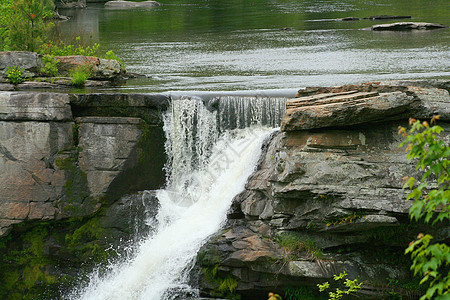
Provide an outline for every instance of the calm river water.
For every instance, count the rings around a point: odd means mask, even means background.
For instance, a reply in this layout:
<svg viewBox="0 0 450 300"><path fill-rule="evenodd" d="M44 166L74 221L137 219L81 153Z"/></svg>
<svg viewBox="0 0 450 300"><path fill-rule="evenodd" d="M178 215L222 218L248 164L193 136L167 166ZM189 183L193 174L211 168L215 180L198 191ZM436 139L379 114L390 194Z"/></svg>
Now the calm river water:
<svg viewBox="0 0 450 300"><path fill-rule="evenodd" d="M421 0L349 0L345 1L329 0L172 0L160 0L163 6L151 9L109 9L100 4L91 4L86 10L67 10L60 13L72 16L72 20L59 24L62 34L66 37L82 35L100 43L103 49L112 49L125 63L129 71L144 74L149 78L132 80L119 89L124 92L203 91L260 90L294 90L307 86L326 86L389 79L450 77L450 29L409 32L372 32L359 29L379 23L389 23L397 20L377 21L364 20L356 21L337 21L336 19L350 16L362 18L374 15L411 15L413 21L433 22L450 25L450 0L425 1Z"/></svg>

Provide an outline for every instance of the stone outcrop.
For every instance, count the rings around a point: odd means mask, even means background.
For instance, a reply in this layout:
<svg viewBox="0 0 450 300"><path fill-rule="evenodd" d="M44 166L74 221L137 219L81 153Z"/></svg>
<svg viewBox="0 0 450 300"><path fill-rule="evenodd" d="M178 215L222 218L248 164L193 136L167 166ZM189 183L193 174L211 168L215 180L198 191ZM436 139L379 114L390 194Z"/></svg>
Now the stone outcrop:
<svg viewBox="0 0 450 300"><path fill-rule="evenodd" d="M55 1L55 6L58 8L68 9L79 8L85 8L87 7L86 2L86 0L59 0Z"/></svg>
<svg viewBox="0 0 450 300"><path fill-rule="evenodd" d="M114 81L126 79L135 75L127 74L126 71L119 61L111 59L106 59L95 57L78 55L72 56L56 56L55 59L59 61L57 65L58 69L58 77L43 77L42 70L44 63L41 55L33 52L21 51L8 51L6 52L0 52L0 91L4 91L13 90L15 87L7 82L7 72L9 67L19 67L22 71L22 78L29 80L16 86L18 90L27 89L51 89L55 88L68 87L73 85L69 77L75 68L86 67L91 73L90 80L86 82L85 86L104 86L109 84Z"/></svg>
<svg viewBox="0 0 450 300"><path fill-rule="evenodd" d="M309 88L299 91L297 98L287 101L286 106L286 112L282 124L282 130L287 131L330 127L347 126L364 123L400 119L406 119L412 115L417 117L430 119L434 115L439 114L446 119L450 117L450 108L448 104L448 90L436 88L429 88L393 86L377 83L371 83L358 86L351 85L331 88Z"/></svg>
<svg viewBox="0 0 450 300"><path fill-rule="evenodd" d="M20 67L23 71L23 77L32 77L39 73L41 68L44 66L40 55L36 53L32 52L24 51L8 51L4 52L0 52L0 82L4 82L6 79L6 74L9 67Z"/></svg>
<svg viewBox="0 0 450 300"><path fill-rule="evenodd" d="M165 160L164 153L160 153L164 142L163 133L159 123L161 108L167 105L168 101L164 96L134 95L137 99L133 101L133 95L122 96L120 100L105 96L115 104L114 110L107 106L108 101L102 102L100 95L92 96L46 93L24 92L0 92L0 236L7 234L14 224L35 220L48 220L90 215L101 208L102 203L112 203L124 194L133 191L159 187L165 178L162 169ZM140 109L127 109L125 104L122 109L117 105L124 102L141 104ZM108 110L108 116L102 116L102 111L98 106ZM72 106L76 107L74 114Z"/></svg>
<svg viewBox="0 0 450 300"><path fill-rule="evenodd" d="M282 295L288 287L317 291L316 285L345 270L351 279L358 278L365 282L361 298L383 298L388 292L387 283L388 277L404 283L413 281L409 270L410 262L403 252L410 241L425 230L441 241L450 239L450 227L446 224L433 228L409 222L408 211L411 204L405 201L408 191L402 189L404 176L418 175L414 165L406 159L405 151L398 147L403 138L397 134L397 126L407 126L409 117L428 118L434 114L441 114L440 124L444 129L443 140L450 144L450 98L448 90L432 87L447 85L443 81L429 84L427 88L378 83L328 88L309 88L299 91L298 98L289 100L281 131L275 134L267 143L257 171L250 178L245 190L235 198L225 227L208 241L199 253L197 263L202 294L213 295L224 280L236 283L236 293L241 294L243 299L256 299L272 291ZM398 288L397 293L411 293ZM213 277L210 270L216 270Z"/></svg>
<svg viewBox="0 0 450 300"><path fill-rule="evenodd" d="M115 60L98 58L99 57L93 57L77 55L75 56L56 56L55 59L59 60L58 69L60 74L68 76L73 69L83 66L87 66L91 68L92 72L91 78L98 79L112 79L122 75L125 71L119 62Z"/></svg>
<svg viewBox="0 0 450 300"><path fill-rule="evenodd" d="M435 23L417 22L396 22L398 23L384 24L378 24L368 28L367 29L374 31L398 31L419 30L427 30L440 29L447 28L447 26Z"/></svg>
<svg viewBox="0 0 450 300"><path fill-rule="evenodd" d="M119 0L115 0L113 1L109 1L105 3L106 8L107 7L120 8L149 8L154 7L161 6L161 3L154 1L145 1L139 2L129 1Z"/></svg>

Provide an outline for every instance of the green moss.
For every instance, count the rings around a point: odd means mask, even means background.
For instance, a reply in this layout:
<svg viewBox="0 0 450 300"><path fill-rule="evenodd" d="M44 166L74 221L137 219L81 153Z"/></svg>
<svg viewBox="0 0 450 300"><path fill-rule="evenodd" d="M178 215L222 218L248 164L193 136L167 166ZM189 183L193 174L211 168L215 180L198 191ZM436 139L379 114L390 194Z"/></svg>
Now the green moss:
<svg viewBox="0 0 450 300"><path fill-rule="evenodd" d="M109 246L101 241L104 233L100 225L100 216L95 216L87 219L76 218L60 221L33 223L23 223L15 227L12 233L5 238L0 239L0 267L2 271L0 275L0 299L60 299L61 287L69 288L74 284L79 283L80 276L67 275L58 272L58 267L61 263L76 266L89 271L92 266L105 261L111 257L112 252L105 249ZM52 254L48 249L53 246Z"/></svg>
<svg viewBox="0 0 450 300"><path fill-rule="evenodd" d="M295 260L301 258L308 258L318 260L324 260L324 255L322 249L316 246L313 240L308 238L306 239L301 237L294 232L286 232L279 235L276 240L277 244L285 250L285 260L290 261Z"/></svg>
<svg viewBox="0 0 450 300"><path fill-rule="evenodd" d="M322 296L324 295L319 295L317 292L317 288L314 290L309 287L303 286L298 286L294 287L286 287L284 297L283 299L288 300L312 300L327 299L327 297Z"/></svg>
<svg viewBox="0 0 450 300"><path fill-rule="evenodd" d="M203 275L205 281L211 289L210 295L214 297L229 299L234 299L236 300L241 298L241 296L235 292L238 285L238 281L234 277L230 275L220 271L220 253L216 248L211 248L206 251L200 251L197 257L198 264L203 268L201 268Z"/></svg>
<svg viewBox="0 0 450 300"><path fill-rule="evenodd" d="M60 169L65 171L66 179L64 185L64 195L66 196L64 210L68 212L72 213L72 215L76 215L80 213L80 209L79 204L82 204L90 195L88 187L87 177L86 173L81 170L78 165L78 159L79 151L78 147L69 151L65 151L64 153L60 153L60 157L58 157L55 161L56 166Z"/></svg>

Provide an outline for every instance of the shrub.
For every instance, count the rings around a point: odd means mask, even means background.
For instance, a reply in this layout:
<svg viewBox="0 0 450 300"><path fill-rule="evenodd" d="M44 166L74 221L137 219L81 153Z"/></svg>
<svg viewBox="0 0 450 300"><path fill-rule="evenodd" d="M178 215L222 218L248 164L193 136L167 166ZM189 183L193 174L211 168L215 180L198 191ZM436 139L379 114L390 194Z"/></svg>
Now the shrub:
<svg viewBox="0 0 450 300"><path fill-rule="evenodd" d="M16 85L21 83L25 81L24 77L23 79L22 69L20 67L16 67L12 66L14 67L9 67L6 74L8 79L12 84Z"/></svg>
<svg viewBox="0 0 450 300"><path fill-rule="evenodd" d="M58 69L57 64L60 62L51 55L44 55L42 59L44 64L44 67L40 69L41 74L47 76L54 77L58 75Z"/></svg>
<svg viewBox="0 0 450 300"><path fill-rule="evenodd" d="M92 45L90 45L86 42L82 40L80 36L78 36L68 44L61 41L52 42L48 42L42 46L39 50L41 53L56 56L82 55L87 56L98 56L98 53L100 46L97 42Z"/></svg>
<svg viewBox="0 0 450 300"><path fill-rule="evenodd" d="M1 5L0 34L3 50L16 50L37 51L48 38L51 28L55 25L50 20L53 14L53 2L50 0L24 0L10 1L8 0Z"/></svg>
<svg viewBox="0 0 450 300"><path fill-rule="evenodd" d="M408 135L405 128L399 126L399 133L404 135L406 139L400 146L407 145L408 160L417 159L416 168L424 172L419 182L413 177L407 178L404 188L412 189L407 198L414 201L409 212L410 218L418 221L422 220L426 223L432 221L433 225L438 223L447 222L450 218L450 147L443 141L438 139L437 135L443 131L442 127L435 125L431 127L428 122L421 122L414 119L410 119L411 128ZM444 243L432 243L433 236L420 233L415 241L411 242L405 253L410 253L413 261L411 268L415 275L422 277L420 283L429 282L429 287L425 294L419 299L448 299L450 292L450 275L449 271L450 265L450 247ZM429 122L433 125L440 116L436 116Z"/></svg>
<svg viewBox="0 0 450 300"><path fill-rule="evenodd" d="M329 292L329 299L336 299L334 300L341 299L345 295L349 295L354 292L361 288L361 286L363 282L358 283L358 279L350 280L345 278L344 285L347 288L343 290L337 287L335 292ZM317 284L318 288L319 286L319 291L322 292L326 291L330 286L331 285L327 282L322 283L324 284ZM348 274L344 271L345 272L338 274L340 275L334 275L333 278L336 281L340 281L344 279Z"/></svg>
<svg viewBox="0 0 450 300"><path fill-rule="evenodd" d="M88 65L83 65L75 68L70 72L70 76L73 78L71 80L73 85L79 87L84 86L85 83L87 79L91 76L92 72L92 67Z"/></svg>

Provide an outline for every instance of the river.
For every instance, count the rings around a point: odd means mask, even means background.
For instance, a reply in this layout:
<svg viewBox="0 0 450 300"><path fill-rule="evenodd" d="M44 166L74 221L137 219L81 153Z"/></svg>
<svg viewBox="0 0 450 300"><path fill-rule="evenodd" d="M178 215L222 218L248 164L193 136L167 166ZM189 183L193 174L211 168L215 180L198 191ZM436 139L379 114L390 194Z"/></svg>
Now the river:
<svg viewBox="0 0 450 300"><path fill-rule="evenodd" d="M417 0L354 0L340 1L334 0L304 1L282 0L226 0L161 0L162 6L150 9L107 9L101 4L91 4L85 10L64 10L60 12L73 17L69 21L57 25L66 39L80 35L100 43L103 49L112 49L125 63L129 71L144 74L149 77L131 80L118 89L123 92L207 91L264 90L293 90L306 86L326 86L377 80L391 79L448 77L450 73L450 29L427 31L405 32L376 32L359 30L374 24L394 22L398 20L372 21L368 20L350 21L337 21L336 19L350 16L362 18L374 15L412 15L412 21L434 22L449 25L450 2L446 0L425 1Z"/></svg>

